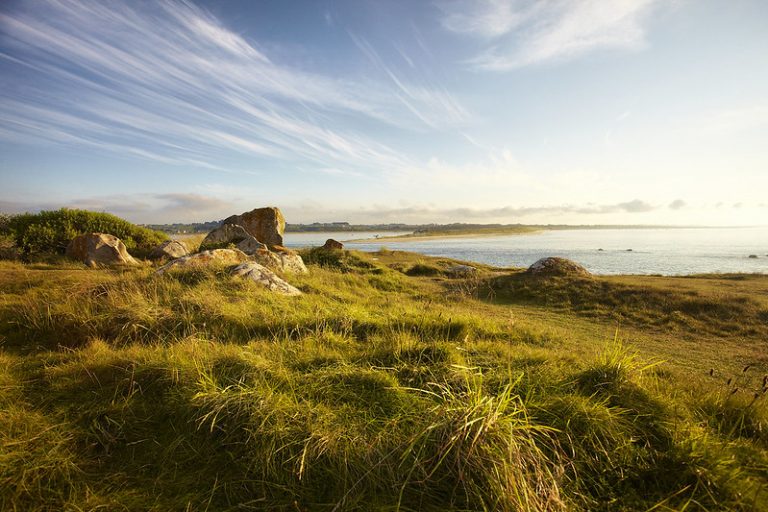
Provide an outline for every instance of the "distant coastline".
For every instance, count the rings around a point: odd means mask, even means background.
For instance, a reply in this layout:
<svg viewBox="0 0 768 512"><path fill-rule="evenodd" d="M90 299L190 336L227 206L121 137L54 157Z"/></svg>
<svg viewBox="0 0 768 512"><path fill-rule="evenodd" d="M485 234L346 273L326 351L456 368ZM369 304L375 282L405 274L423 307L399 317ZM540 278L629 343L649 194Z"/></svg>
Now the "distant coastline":
<svg viewBox="0 0 768 512"><path fill-rule="evenodd" d="M581 230L632 229L686 229L697 228L706 229L706 226L670 226L648 225L518 225L453 225L440 225L399 235L351 240L347 243L358 243L375 241L400 242L406 242L441 239L466 238L480 238L507 235L524 235L540 233L546 231Z"/></svg>
<svg viewBox="0 0 768 512"><path fill-rule="evenodd" d="M402 232L402 235L379 238L379 240L392 240L442 237L493 236L507 234L527 234L544 231L559 230L592 229L653 229L708 228L713 226L632 225L610 225L522 224L481 224L459 223L439 224L435 223L421 224L390 223L386 224L353 224L346 222L336 222L322 223L317 222L306 224L286 224L285 233L297 233L342 232L346 233L365 232ZM207 233L220 226L222 220L196 223L146 224L141 226L171 234L192 234Z"/></svg>

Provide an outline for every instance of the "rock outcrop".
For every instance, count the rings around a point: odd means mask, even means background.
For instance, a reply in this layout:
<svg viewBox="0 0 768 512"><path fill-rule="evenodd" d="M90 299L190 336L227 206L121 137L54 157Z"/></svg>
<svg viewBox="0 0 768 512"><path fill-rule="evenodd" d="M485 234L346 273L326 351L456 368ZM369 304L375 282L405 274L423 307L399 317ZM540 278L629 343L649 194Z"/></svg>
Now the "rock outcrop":
<svg viewBox="0 0 768 512"><path fill-rule="evenodd" d="M176 240L168 240L153 249L149 255L149 259L155 260L164 259L174 259L186 256L190 253L189 252L186 246L183 242Z"/></svg>
<svg viewBox="0 0 768 512"><path fill-rule="evenodd" d="M138 265L138 262L128 253L125 245L120 239L113 235L101 233L90 233L77 236L69 243L66 251L66 255L71 258L78 260L89 266L106 265Z"/></svg>
<svg viewBox="0 0 768 512"><path fill-rule="evenodd" d="M560 276L583 277L590 277L591 273L581 265L565 258L555 257L547 257L537 261L530 266L527 271L530 274L540 276Z"/></svg>
<svg viewBox="0 0 768 512"><path fill-rule="evenodd" d="M274 246L272 251L268 250L259 250L252 254L253 260L270 269L288 273L297 273L306 274L308 271L300 255L294 251L282 247Z"/></svg>
<svg viewBox="0 0 768 512"><path fill-rule="evenodd" d="M254 261L248 261L239 265L232 270L232 275L258 283L273 292L285 295L292 296L302 295L302 292L279 277L269 269L262 265Z"/></svg>
<svg viewBox="0 0 768 512"><path fill-rule="evenodd" d="M201 243L200 250L208 250L220 248L225 248L230 244L247 254L252 254L259 250L267 249L267 246L259 241L241 226L236 224L224 224L209 233Z"/></svg>
<svg viewBox="0 0 768 512"><path fill-rule="evenodd" d="M322 247L323 249L328 250L342 250L344 249L344 245L340 242L333 239L327 239L325 243Z"/></svg>
<svg viewBox="0 0 768 512"><path fill-rule="evenodd" d="M194 254L176 259L157 269L155 274L163 274L169 270L193 267L199 267L213 265L237 265L247 260L248 256L240 250L234 249L214 249L204 251Z"/></svg>
<svg viewBox="0 0 768 512"><path fill-rule="evenodd" d="M308 273L307 269L302 259L297 253L282 246L285 221L279 209L274 207L257 209L225 219L220 227L210 232L201 244L201 250L208 250L216 248L222 248L232 244L239 250L250 256L252 260L265 267L274 271L293 273Z"/></svg>
<svg viewBox="0 0 768 512"><path fill-rule="evenodd" d="M276 207L265 207L263 208L258 208L240 215L234 215L224 220L222 225L228 225L233 224L241 226L251 235L255 237L258 241L269 246L283 246L283 235L285 227L285 220L280 210Z"/></svg>

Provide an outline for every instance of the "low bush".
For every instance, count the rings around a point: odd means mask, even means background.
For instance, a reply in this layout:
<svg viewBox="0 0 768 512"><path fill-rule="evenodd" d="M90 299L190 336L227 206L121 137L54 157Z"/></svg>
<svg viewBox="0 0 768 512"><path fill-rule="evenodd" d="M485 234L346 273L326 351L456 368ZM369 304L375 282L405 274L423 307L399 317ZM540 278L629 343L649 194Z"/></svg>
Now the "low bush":
<svg viewBox="0 0 768 512"><path fill-rule="evenodd" d="M353 271L380 274L386 269L370 261L370 257L356 251L336 250L328 250L321 247L311 248L299 252L306 264L317 265L324 268L348 273Z"/></svg>
<svg viewBox="0 0 768 512"><path fill-rule="evenodd" d="M417 263L410 267L405 273L410 276L437 276L443 274L443 270L433 265L425 264L421 263Z"/></svg>

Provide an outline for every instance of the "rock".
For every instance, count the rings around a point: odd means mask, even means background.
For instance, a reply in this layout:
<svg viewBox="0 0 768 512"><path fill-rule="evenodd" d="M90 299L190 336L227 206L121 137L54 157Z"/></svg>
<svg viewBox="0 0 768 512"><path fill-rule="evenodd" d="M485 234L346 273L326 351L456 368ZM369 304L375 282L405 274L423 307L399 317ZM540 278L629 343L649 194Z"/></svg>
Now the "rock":
<svg viewBox="0 0 768 512"><path fill-rule="evenodd" d="M230 245L234 245L238 249L247 254L253 254L257 251L268 247L259 241L241 226L236 224L224 224L209 233L200 245L201 250L207 250L219 248L226 248Z"/></svg>
<svg viewBox="0 0 768 512"><path fill-rule="evenodd" d="M249 234L253 236L259 241L269 246L283 246L283 235L285 227L285 220L279 209L275 207L266 207L264 208L258 208L240 215L234 215L224 220L223 225L235 224L243 227Z"/></svg>
<svg viewBox="0 0 768 512"><path fill-rule="evenodd" d="M340 242L333 239L327 239L325 243L322 247L323 249L328 250L342 250L344 249L344 245Z"/></svg>
<svg viewBox="0 0 768 512"><path fill-rule="evenodd" d="M202 241L199 246L200 250L209 250L219 248L225 248L230 244L234 245L240 242L250 236L248 232L241 226L232 224L222 225L210 231Z"/></svg>
<svg viewBox="0 0 768 512"><path fill-rule="evenodd" d="M528 268L527 273L542 276L569 276L588 277L592 275L585 268L577 263L567 259L558 257L547 257L537 261Z"/></svg>
<svg viewBox="0 0 768 512"><path fill-rule="evenodd" d="M277 271L282 271L282 261L276 253L272 252L267 249L263 249L258 251L251 255L252 260L269 269Z"/></svg>
<svg viewBox="0 0 768 512"><path fill-rule="evenodd" d="M67 256L83 262L88 266L105 265L138 265L138 262L128 253L125 245L120 239L113 235L100 233L90 233L77 236L69 243L66 252Z"/></svg>
<svg viewBox="0 0 768 512"><path fill-rule="evenodd" d="M308 271L300 255L295 252L285 248L276 246L274 251L264 249L256 252L251 256L253 260L270 269L285 272L306 274Z"/></svg>
<svg viewBox="0 0 768 512"><path fill-rule="evenodd" d="M232 275L255 282L276 293L291 296L301 295L302 292L279 277L272 271L260 264L254 261L248 261L239 265L232 270Z"/></svg>
<svg viewBox="0 0 768 512"><path fill-rule="evenodd" d="M240 250L247 254L252 255L258 251L267 249L266 245L258 241L254 236L248 235L248 237L237 243L236 247Z"/></svg>
<svg viewBox="0 0 768 512"><path fill-rule="evenodd" d="M477 272L477 268L467 265L455 265L446 269L446 274L453 277L465 277L473 274Z"/></svg>
<svg viewBox="0 0 768 512"><path fill-rule="evenodd" d="M155 274L162 274L172 269L177 268L198 267L212 265L237 265L247 260L248 256L240 250L234 249L215 249L204 251L176 259L157 269Z"/></svg>
<svg viewBox="0 0 768 512"><path fill-rule="evenodd" d="M174 259L189 255L189 251L182 241L175 240L168 240L153 249L149 255L149 259L157 260L158 259Z"/></svg>
<svg viewBox="0 0 768 512"><path fill-rule="evenodd" d="M234 243L235 244L247 238L250 234L241 226L237 224L231 223L229 224L223 224L217 228L208 233L201 243L201 248L205 246Z"/></svg>
<svg viewBox="0 0 768 512"><path fill-rule="evenodd" d="M272 247L273 251L277 254L281 261L281 267L284 272L306 274L308 271L300 255L294 251L281 247Z"/></svg>
<svg viewBox="0 0 768 512"><path fill-rule="evenodd" d="M759 257L755 254L752 254L748 256L748 258L752 259L756 259Z"/></svg>

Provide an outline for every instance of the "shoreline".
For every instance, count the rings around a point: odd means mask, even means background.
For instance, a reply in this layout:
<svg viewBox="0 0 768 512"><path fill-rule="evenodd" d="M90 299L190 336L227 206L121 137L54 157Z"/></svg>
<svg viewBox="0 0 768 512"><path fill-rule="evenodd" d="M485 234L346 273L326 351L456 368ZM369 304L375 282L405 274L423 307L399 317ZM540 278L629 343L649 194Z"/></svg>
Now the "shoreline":
<svg viewBox="0 0 768 512"><path fill-rule="evenodd" d="M390 236L384 237L348 240L343 243L353 244L357 243L394 242L398 243L402 242L434 240L462 238L485 238L499 236L516 236L537 234L549 230L545 229L536 229L531 231L519 232L504 232L474 233L454 234L442 233L431 235L427 234L413 235Z"/></svg>

